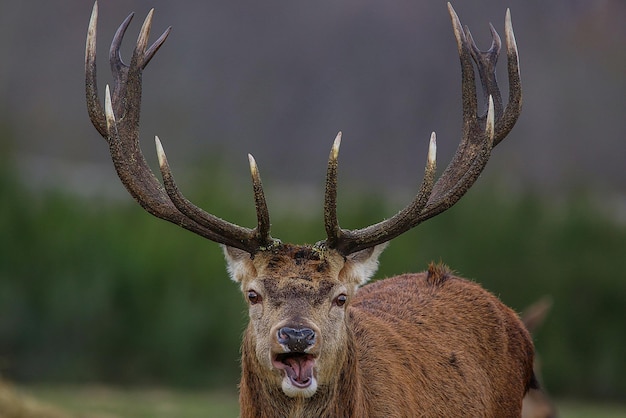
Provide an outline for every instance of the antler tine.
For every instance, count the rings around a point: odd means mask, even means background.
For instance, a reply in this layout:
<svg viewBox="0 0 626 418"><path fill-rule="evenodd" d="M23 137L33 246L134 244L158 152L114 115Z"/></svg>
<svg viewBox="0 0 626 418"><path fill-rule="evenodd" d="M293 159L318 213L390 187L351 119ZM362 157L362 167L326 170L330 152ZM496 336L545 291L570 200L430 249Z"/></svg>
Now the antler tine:
<svg viewBox="0 0 626 418"><path fill-rule="evenodd" d="M98 11L97 2L95 2L92 11L89 23L85 52L85 70L86 92L86 100L88 113L94 126L105 139L108 134L106 126L104 111L98 97L96 66L96 43L97 25Z"/></svg>
<svg viewBox="0 0 626 418"><path fill-rule="evenodd" d="M124 20L117 29L110 46L109 53L109 59L111 72L113 76L113 87L114 97L119 97L121 94L121 90L125 83L129 66L122 61L120 49L122 41L128 27L134 16L134 13L130 13ZM117 108L116 111L120 112L122 109Z"/></svg>
<svg viewBox="0 0 626 418"><path fill-rule="evenodd" d="M436 136L433 131L430 138L427 162L423 180L419 192L411 203L391 218L359 230L347 230L340 228L337 218L336 207L338 154L341 137L341 133L337 134L329 159L326 184L326 195L324 207L325 223L327 238L325 245L347 255L391 240L414 226L430 195L433 187L436 171Z"/></svg>
<svg viewBox="0 0 626 418"><path fill-rule="evenodd" d="M501 38L491 23L489 25L492 36L492 43L490 48L486 51L482 51L477 47L475 42L468 27L466 25L465 30L470 52L474 61L478 64L479 77L481 81L484 100L486 104L490 95L494 98L494 106L496 118L501 118L503 111L503 104L498 86L495 77L495 66L497 62L501 48Z"/></svg>
<svg viewBox="0 0 626 418"><path fill-rule="evenodd" d="M251 162L251 169L257 210L258 222L257 229L250 229L233 224L209 213L196 206L183 196L175 182L161 142L158 137L154 137L161 172L166 191L172 202L181 213L211 231L212 235L208 238L219 243L238 248L253 253L259 248L270 246L273 242L269 234L269 215L266 206L259 174L255 163L253 168Z"/></svg>
<svg viewBox="0 0 626 418"><path fill-rule="evenodd" d="M98 11L97 1L92 10L87 37L85 63L87 108L92 122L100 134L107 140L114 165L120 180L129 192L142 207L155 216L179 225L197 234L216 242L235 247L253 254L263 245L269 245L274 242L269 235L269 216L265 214L260 216L265 221L254 230L231 224L205 212L189 203L178 191L171 176L164 153L157 137L157 145L161 166L167 167L164 178L168 190L166 191L150 169L141 151L139 143L139 122L142 87L142 72L166 39L171 28L167 29L151 46L147 48L153 13L152 9L148 14L141 29L129 66L122 61L119 51L124 35L133 15L129 15L118 28L111 45L109 57L115 85L113 95L106 87L105 108L103 109L98 98L96 72L96 31ZM255 199L257 203L257 213L263 210L267 211L261 189L259 198L260 179L257 172L255 187ZM178 206L186 208L187 213L180 210Z"/></svg>
<svg viewBox="0 0 626 418"><path fill-rule="evenodd" d="M147 50L144 55L144 59L141 68L144 69L148 64L163 44L169 35L171 31L171 25L164 32Z"/></svg>
<svg viewBox="0 0 626 418"><path fill-rule="evenodd" d="M258 241L261 247L271 247L278 241L271 238L270 231L271 222L270 221L269 213L257 164L254 158L251 154L248 154L251 175L253 186L255 205L257 216L257 226L255 230L255 237Z"/></svg>
<svg viewBox="0 0 626 418"><path fill-rule="evenodd" d="M507 50L507 55L509 87L509 95L508 102L503 115L498 121L494 141L494 146L504 139L514 126L521 112L522 106L522 96L521 79L519 65L519 56L511 19L510 9L507 9L505 17L505 38Z"/></svg>
<svg viewBox="0 0 626 418"><path fill-rule="evenodd" d="M521 88L517 50L510 17L510 13L507 9L505 25L510 91L509 102L504 110L500 93L496 80L495 69L501 45L500 37L491 24L492 42L490 49L484 52L478 49L468 29L464 30L453 7L448 2L448 7L457 44L461 64L462 82L463 126L462 138L455 154L441 176L434 185L434 157L432 172L430 167L431 157L427 165L424 179L420 191L412 202L392 218L359 230L350 231L339 228L334 207L336 200L336 162L329 163L325 209L327 238L327 245L345 255L386 242L454 205L472 186L488 162L492 148L506 136L515 123L521 110ZM477 110L477 102L474 69L474 63L476 64L487 104L486 114L479 116ZM435 143L432 135L431 146Z"/></svg>
<svg viewBox="0 0 626 418"><path fill-rule="evenodd" d="M339 132L334 140L329 157L327 169L324 208L325 229L327 236L326 245L331 248L336 247L338 240L343 236L342 231L338 223L336 207L337 189L337 180L338 158L339 149L343 132Z"/></svg>

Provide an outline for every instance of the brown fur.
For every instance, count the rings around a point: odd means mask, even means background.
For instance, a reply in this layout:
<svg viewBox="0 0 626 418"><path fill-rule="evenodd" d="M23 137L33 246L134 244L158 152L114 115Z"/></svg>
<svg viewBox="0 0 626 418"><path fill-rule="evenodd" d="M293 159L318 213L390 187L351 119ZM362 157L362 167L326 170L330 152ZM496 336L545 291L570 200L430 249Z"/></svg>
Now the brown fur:
<svg viewBox="0 0 626 418"><path fill-rule="evenodd" d="M528 333L515 313L477 284L455 276L445 266L431 264L425 273L407 274L378 281L360 288L355 272L368 255L361 254L345 259L334 251L318 251L313 248L288 245L253 257L227 251L232 274L233 263L243 263L245 274L239 277L244 294L252 287L264 296L263 303L250 306L250 323L245 333L242 348L242 377L240 387L241 418L262 417L359 417L520 417L523 398L532 380L533 346ZM287 396L281 388L281 372L267 365L265 347L275 344L273 334L265 334L274 324L295 323L314 327L322 335L315 371L319 374L319 387L312 397ZM349 302L342 308L331 306L333 294L339 287L349 296Z"/></svg>

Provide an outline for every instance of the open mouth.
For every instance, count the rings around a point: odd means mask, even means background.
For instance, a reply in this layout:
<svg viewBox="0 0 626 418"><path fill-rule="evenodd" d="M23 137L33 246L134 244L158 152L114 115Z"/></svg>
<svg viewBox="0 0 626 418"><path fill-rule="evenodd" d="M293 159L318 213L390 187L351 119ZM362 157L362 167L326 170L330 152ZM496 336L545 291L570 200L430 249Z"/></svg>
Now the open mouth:
<svg viewBox="0 0 626 418"><path fill-rule="evenodd" d="M286 375L294 387L301 389L309 388L314 380L313 372L313 368L315 364L315 358L313 355L305 353L292 352L290 353L281 353L274 356L273 363L274 367L280 370L284 370Z"/></svg>

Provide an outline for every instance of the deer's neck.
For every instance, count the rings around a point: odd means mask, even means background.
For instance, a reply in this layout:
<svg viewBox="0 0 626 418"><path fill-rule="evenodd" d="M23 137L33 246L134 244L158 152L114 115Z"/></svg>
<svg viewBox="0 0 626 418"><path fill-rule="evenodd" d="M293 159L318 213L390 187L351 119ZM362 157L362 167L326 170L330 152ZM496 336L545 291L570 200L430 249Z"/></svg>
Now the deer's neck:
<svg viewBox="0 0 626 418"><path fill-rule="evenodd" d="M359 411L365 411L363 397L353 336L349 333L346 350L344 354L344 358L334 380L328 384L319 386L315 395L309 398L292 398L285 395L280 387L265 377L265 373L259 364L255 356L250 333L246 332L242 346L242 376L240 384L240 418L274 418L278 417L301 418L309 417L332 418L341 418L357 416Z"/></svg>

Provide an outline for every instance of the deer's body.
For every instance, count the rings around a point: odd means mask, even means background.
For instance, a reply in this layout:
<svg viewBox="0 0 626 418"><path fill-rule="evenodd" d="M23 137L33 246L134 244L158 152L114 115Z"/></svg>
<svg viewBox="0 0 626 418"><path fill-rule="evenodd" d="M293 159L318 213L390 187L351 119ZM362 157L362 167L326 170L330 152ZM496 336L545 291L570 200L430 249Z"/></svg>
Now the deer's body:
<svg viewBox="0 0 626 418"><path fill-rule="evenodd" d="M523 400L522 418L556 418L558 415L558 411L553 401L543 387L530 388ZM532 336L545 320L550 310L552 303L551 298L547 297L543 297L525 309L521 316L521 319L525 327ZM535 376L540 383L542 382L541 375L541 366L539 356L535 354L533 368Z"/></svg>
<svg viewBox="0 0 626 418"><path fill-rule="evenodd" d="M450 274L440 267L432 267L428 273L404 275L376 282L358 291L351 317L358 348L365 392L369 394L370 404L366 410L350 416L377 417L389 416L402 417L430 416L434 417L451 416L513 417L518 415L521 406L516 399L524 394L531 381L532 346L515 313L478 285ZM466 326L468 319L479 326ZM386 364L390 367L380 370L380 364ZM378 378L369 381L368 374Z"/></svg>
<svg viewBox="0 0 626 418"><path fill-rule="evenodd" d="M114 36L109 55L114 79L113 95L107 86L104 107L99 103L96 76L96 3L88 30L85 62L87 106L93 125L107 141L118 176L133 197L150 213L223 245L230 277L239 284L249 309L249 323L242 342L242 374L240 400L242 417L339 418L460 417L520 418L523 396L533 383L533 349L531 339L518 317L498 299L478 285L452 275L445 267L432 265L426 273L404 275L366 285L377 269L378 259L387 242L455 204L473 184L485 166L493 148L509 133L518 118L522 101L517 49L508 10L505 21L506 46L509 78L509 103L504 107L494 70L502 42L492 26L492 47L486 51L478 50L468 30L463 28L452 6L448 4L462 69L463 134L455 155L440 177L436 179L436 137L431 135L423 182L413 201L391 218L362 229L350 230L340 228L336 208L338 152L342 133L337 134L328 162L324 211L325 239L312 246L284 244L270 236L270 219L256 161L249 155L258 225L251 229L232 224L200 209L184 197L176 185L160 141L155 138L163 184L153 175L139 147L139 120L143 70L167 38L169 29L148 48L152 11L145 20L129 65L121 61L120 46L132 14L123 22ZM488 110L479 115L474 65L477 69Z"/></svg>

